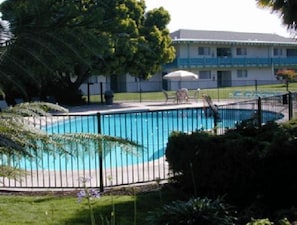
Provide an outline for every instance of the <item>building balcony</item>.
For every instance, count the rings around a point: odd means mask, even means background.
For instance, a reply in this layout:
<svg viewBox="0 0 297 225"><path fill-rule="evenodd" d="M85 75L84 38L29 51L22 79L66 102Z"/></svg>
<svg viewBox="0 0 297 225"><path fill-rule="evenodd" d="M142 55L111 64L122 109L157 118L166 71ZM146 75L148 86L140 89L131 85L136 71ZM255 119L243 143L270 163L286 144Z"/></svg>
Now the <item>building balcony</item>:
<svg viewBox="0 0 297 225"><path fill-rule="evenodd" d="M171 63L166 64L164 68L216 68L237 67L243 67L247 68L258 67L297 67L297 57L277 58L239 58L227 57L225 58L180 58L176 59Z"/></svg>

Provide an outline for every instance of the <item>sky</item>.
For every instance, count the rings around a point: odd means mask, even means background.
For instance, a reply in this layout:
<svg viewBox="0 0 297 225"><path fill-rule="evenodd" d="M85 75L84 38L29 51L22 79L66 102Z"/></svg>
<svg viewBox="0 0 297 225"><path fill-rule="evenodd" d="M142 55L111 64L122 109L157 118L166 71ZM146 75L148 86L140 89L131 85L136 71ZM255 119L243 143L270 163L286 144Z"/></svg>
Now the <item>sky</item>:
<svg viewBox="0 0 297 225"><path fill-rule="evenodd" d="M283 24L282 26L282 21L278 14L272 13L270 9L259 8L256 3L256 0L145 0L147 9L148 10L161 7L165 8L169 13L171 17L171 21L168 27L171 32L181 29L208 30L223 31L251 32L262 33L273 33L287 37L292 37Z"/></svg>
<svg viewBox="0 0 297 225"><path fill-rule="evenodd" d="M286 26L282 25L282 21L278 14L273 13L268 9L262 9L258 7L255 0L145 0L146 4L148 10L161 7L161 6L167 10L171 16L171 21L168 27L171 32L181 29L209 30L226 31L250 32L263 33L273 33L288 37L293 36L287 31ZM4 1L0 0L0 3Z"/></svg>

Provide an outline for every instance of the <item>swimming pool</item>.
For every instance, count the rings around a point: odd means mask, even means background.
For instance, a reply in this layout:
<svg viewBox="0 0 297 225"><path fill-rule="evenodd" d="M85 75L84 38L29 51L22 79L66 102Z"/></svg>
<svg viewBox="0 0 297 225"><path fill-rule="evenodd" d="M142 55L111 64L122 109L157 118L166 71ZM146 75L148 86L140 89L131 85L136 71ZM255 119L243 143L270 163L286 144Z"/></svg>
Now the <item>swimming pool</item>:
<svg viewBox="0 0 297 225"><path fill-rule="evenodd" d="M209 130L214 128L214 121L213 117L206 115L204 108L189 108L185 109L178 109L155 111L130 112L110 114L103 114L98 117L98 114L83 116L73 116L58 120L43 127L48 133L98 133L100 129L101 134L125 138L136 142L144 147L138 149L138 155L128 153L124 151L119 147L107 145L103 146L104 151L103 156L103 164L104 168L114 168L121 167L143 163L158 159L164 155L166 146L170 133L174 131L191 132L197 130ZM74 157L41 153L41 160L21 160L19 167L30 170L58 170L62 171L85 170L92 170L98 168L100 163L98 151L92 143L87 147L81 145L77 143L73 143L69 148L74 152ZM245 109L218 109L221 119L218 125L218 129L233 128L237 122L252 118L255 110ZM269 111L262 111L263 122L280 119L284 115Z"/></svg>

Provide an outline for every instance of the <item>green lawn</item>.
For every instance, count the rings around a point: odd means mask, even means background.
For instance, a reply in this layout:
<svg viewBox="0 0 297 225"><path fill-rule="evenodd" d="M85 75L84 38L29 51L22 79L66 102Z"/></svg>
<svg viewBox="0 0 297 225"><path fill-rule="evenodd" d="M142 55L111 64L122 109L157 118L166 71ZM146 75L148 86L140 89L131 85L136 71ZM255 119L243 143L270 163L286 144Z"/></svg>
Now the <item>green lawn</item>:
<svg viewBox="0 0 297 225"><path fill-rule="evenodd" d="M0 225L10 225L14 224L21 225L84 225L91 224L89 214L88 205L86 199L80 203L79 203L74 193L66 196L48 193L46 196L33 196L15 195L11 194L7 195L4 194L0 195L0 213L1 217L0 221ZM131 190L130 194L102 196L97 199L93 199L92 203L95 211L96 225L110 224L101 221L100 216L111 221L111 213L114 205L115 211L115 224L126 225L141 225L145 224L145 219L147 215L147 212L161 206L161 202L169 201L174 198L174 194L166 192L160 195L160 191L155 191L133 195Z"/></svg>
<svg viewBox="0 0 297 225"><path fill-rule="evenodd" d="M114 102L121 101L164 101L165 99L163 92L145 92L141 93L114 93ZM199 98L202 94L206 94L210 96L214 99L229 99L232 92L237 91L255 91L255 86L244 86L242 87L230 87L214 89L204 89L200 90ZM286 92L288 87L284 84L275 84L273 85L261 85L257 86L257 91L262 92L266 91L273 92ZM94 95L90 97L90 102L100 102L102 97L98 95ZM289 91L296 92L297 90L297 83L290 83L288 89ZM195 90L189 90L189 95L193 97ZM168 91L169 95L175 94L175 91ZM103 100L104 102L104 97Z"/></svg>

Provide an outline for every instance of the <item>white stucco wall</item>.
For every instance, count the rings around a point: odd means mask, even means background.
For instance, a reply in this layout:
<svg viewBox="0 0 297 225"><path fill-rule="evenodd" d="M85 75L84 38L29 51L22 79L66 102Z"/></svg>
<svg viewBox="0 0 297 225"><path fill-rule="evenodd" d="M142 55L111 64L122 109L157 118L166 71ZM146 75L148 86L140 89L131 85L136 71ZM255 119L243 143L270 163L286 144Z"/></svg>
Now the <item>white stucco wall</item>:
<svg viewBox="0 0 297 225"><path fill-rule="evenodd" d="M100 75L93 75L89 80L89 85L87 82L82 84L79 89L82 91L83 95L87 95L88 84L90 89L90 94L95 95L93 94L97 95L100 94L101 90L101 86L100 83L102 83L102 90L103 94L106 90L109 90L109 87L106 86L109 84L108 79L107 77Z"/></svg>

